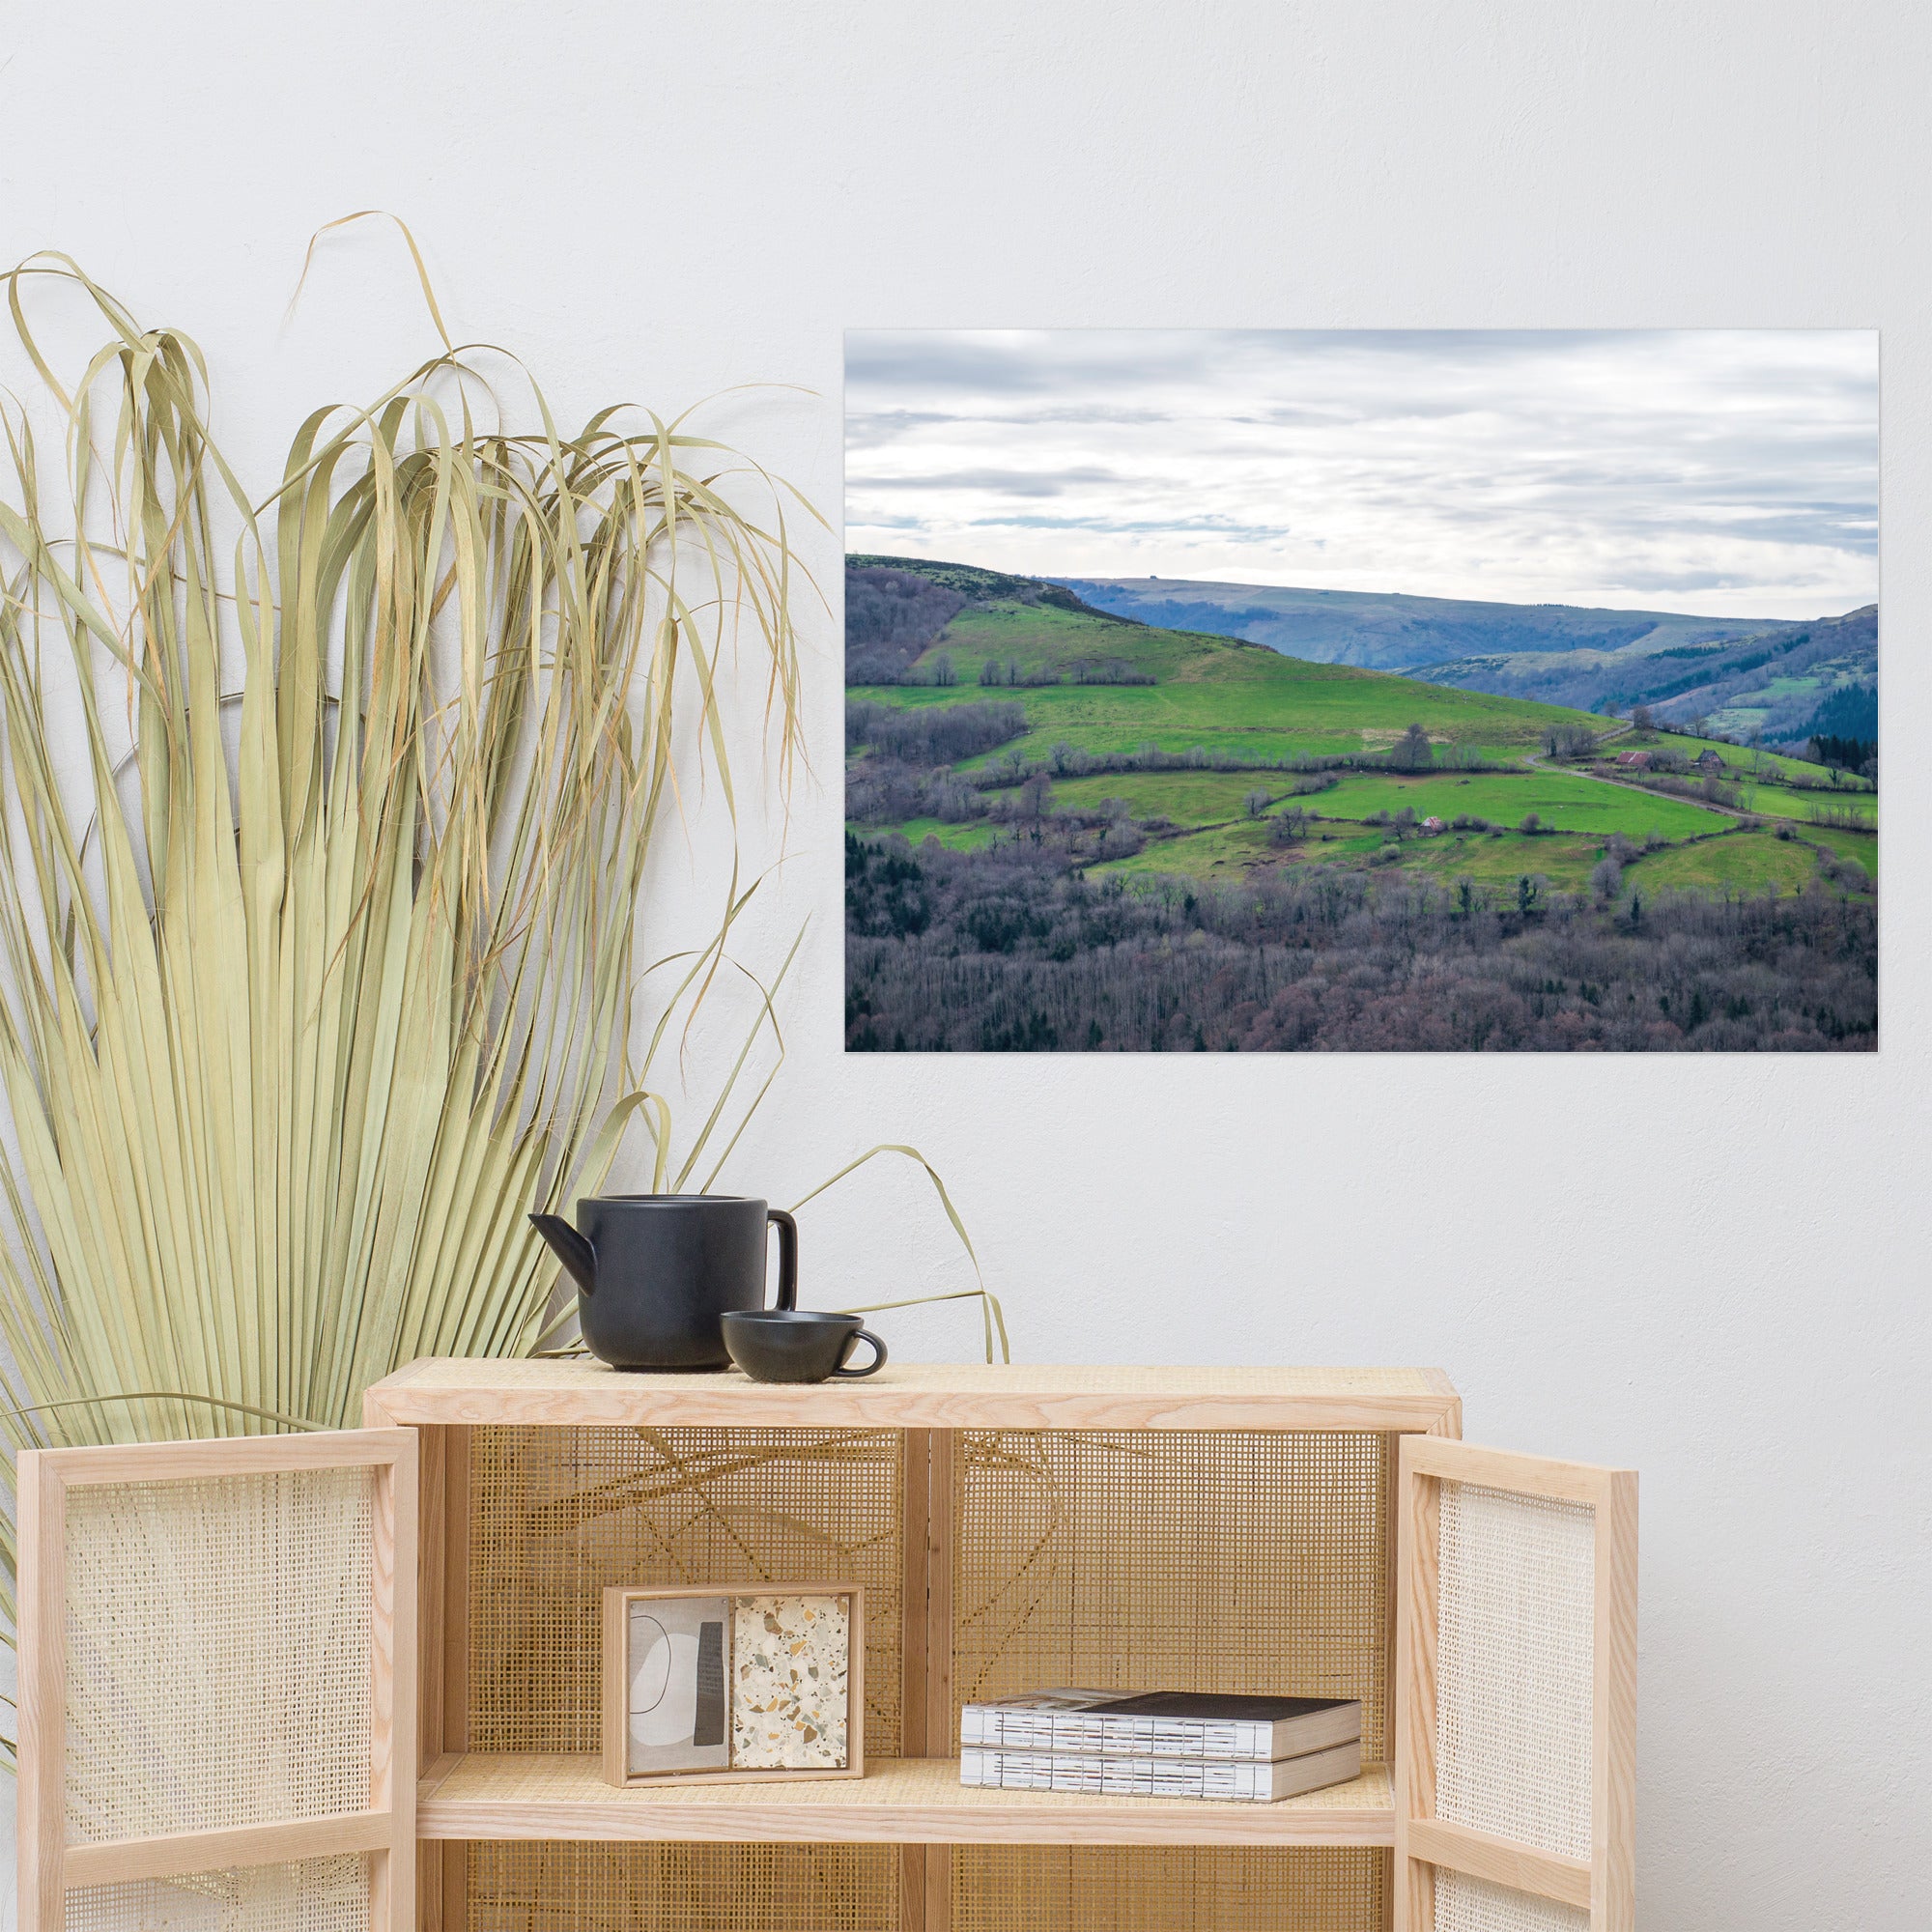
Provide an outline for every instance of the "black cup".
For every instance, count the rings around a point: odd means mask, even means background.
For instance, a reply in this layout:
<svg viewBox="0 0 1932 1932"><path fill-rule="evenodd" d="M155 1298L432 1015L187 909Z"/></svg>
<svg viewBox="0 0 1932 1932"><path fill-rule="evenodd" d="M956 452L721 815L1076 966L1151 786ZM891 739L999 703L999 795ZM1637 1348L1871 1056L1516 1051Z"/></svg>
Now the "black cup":
<svg viewBox="0 0 1932 1932"><path fill-rule="evenodd" d="M835 1377L858 1378L874 1374L887 1361L886 1344L863 1326L859 1317L840 1313L769 1309L727 1312L721 1317L724 1342L733 1362L748 1376L762 1382L813 1383ZM874 1359L862 1370L843 1366L859 1341L871 1343Z"/></svg>

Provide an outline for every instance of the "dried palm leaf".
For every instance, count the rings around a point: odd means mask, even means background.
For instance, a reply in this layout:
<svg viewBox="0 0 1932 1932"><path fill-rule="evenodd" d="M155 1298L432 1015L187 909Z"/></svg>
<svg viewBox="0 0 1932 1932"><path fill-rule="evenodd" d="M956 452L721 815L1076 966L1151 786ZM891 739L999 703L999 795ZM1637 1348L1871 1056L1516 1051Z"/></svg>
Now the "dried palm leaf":
<svg viewBox="0 0 1932 1932"><path fill-rule="evenodd" d="M211 438L207 367L188 337L146 328L66 257L38 256L5 279L14 327L65 429L56 464L44 459L26 412L1 411L14 487L0 510L0 1075L18 1154L0 1166L7 1225L0 1255L1 1420L11 1446L355 1423L365 1385L416 1355L526 1353L542 1343L555 1268L524 1215L598 1186L634 1113L654 1136L656 1185L716 1172L770 1081L779 973L693 1144L673 1157L669 1104L649 1089L650 1065L730 964L731 934L756 889L731 873L713 938L663 964L673 981L642 1065L628 1063L646 867L698 776L735 818L721 657L750 641L763 696L766 770L786 794L802 752L786 490L680 420L606 410L566 435L530 384L534 435L502 431L479 353L445 349L367 409L320 410L300 425L276 492L253 502ZM49 276L86 294L109 337L71 389L58 381L28 320L30 290ZM14 1548L10 1520L0 1552L11 1627Z"/></svg>

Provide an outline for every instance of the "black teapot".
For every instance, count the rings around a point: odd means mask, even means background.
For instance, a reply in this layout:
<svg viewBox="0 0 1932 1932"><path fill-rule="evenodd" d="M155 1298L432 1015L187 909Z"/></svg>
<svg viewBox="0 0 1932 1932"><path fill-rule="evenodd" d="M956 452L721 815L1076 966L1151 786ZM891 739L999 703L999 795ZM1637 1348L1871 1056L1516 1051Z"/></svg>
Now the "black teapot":
<svg viewBox="0 0 1932 1932"><path fill-rule="evenodd" d="M580 1326L588 1350L618 1370L718 1371L730 1365L720 1320L727 1312L755 1310L765 1306L768 1226L777 1226L780 1238L779 1310L797 1306L797 1234L792 1215L758 1199L706 1195L622 1195L580 1199L574 1228L557 1214L532 1213L528 1218L578 1284Z"/></svg>

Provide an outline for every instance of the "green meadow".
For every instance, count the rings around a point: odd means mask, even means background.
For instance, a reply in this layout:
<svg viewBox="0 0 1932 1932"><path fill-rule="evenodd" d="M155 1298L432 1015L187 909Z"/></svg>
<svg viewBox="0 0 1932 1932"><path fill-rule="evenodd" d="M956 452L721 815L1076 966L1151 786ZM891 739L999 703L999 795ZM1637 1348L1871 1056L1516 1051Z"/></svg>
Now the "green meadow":
<svg viewBox="0 0 1932 1932"><path fill-rule="evenodd" d="M1091 865L1090 871L1136 880L1235 881L1262 867L1366 865L1505 888L1527 874L1573 892L1585 889L1613 834L1651 850L1625 870L1631 891L1793 892L1817 877L1820 846L1875 873L1876 837L1810 823L1815 809L1855 809L1876 820L1876 791L1857 781L1836 791L1794 788L1767 781L1795 776L1818 784L1824 769L1786 756L1680 736L1634 737L1628 727L1588 713L1427 683L1348 666L1310 663L1227 639L1117 622L1089 611L997 597L960 611L918 658L905 684L851 688L851 697L902 709L1009 702L1024 708L1024 733L955 765L961 777L1026 769L1050 777L1049 811L1091 815L1117 800L1147 841L1134 856ZM1723 781L1742 811L1795 821L1795 840L1741 828L1735 811L1610 779L1609 758L1634 742L1662 745L1691 759L1710 744L1726 762ZM1465 764L1472 755L1499 770L1343 771L1327 789L1296 791L1309 774L1270 769L1212 770L1212 759L1251 766L1384 754L1415 724L1438 755ZM960 824L926 817L854 827L971 851L1013 833L997 818L1004 788L986 794L996 815ZM1596 771L1539 761L1550 727L1589 730L1602 740ZM1150 745L1165 755L1205 754L1200 768L1068 773L1079 756L1130 758ZM1452 830L1404 838L1370 820L1406 812L1441 818ZM1266 819L1296 808L1311 814L1303 838L1279 846ZM1124 673L1152 682L1081 683L1078 677ZM1484 820L1494 830L1452 829L1457 817ZM985 664L999 667L1000 683L979 682ZM1266 798L1258 819L1248 806L1253 793Z"/></svg>
<svg viewBox="0 0 1932 1932"><path fill-rule="evenodd" d="M1624 890L1651 892L1677 890L1792 893L1800 891L1817 875L1817 854L1802 840L1779 840L1768 832L1738 831L1710 841L1677 847L1646 856L1625 868Z"/></svg>

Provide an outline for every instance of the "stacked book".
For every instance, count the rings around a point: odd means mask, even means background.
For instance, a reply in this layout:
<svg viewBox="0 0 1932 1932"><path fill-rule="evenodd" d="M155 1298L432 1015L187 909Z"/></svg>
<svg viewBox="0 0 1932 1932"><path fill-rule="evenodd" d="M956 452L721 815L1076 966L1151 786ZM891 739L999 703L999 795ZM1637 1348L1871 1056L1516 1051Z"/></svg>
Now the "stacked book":
<svg viewBox="0 0 1932 1932"><path fill-rule="evenodd" d="M1142 1795L1265 1804L1353 1778L1360 1773L1361 1706L1357 1700L1161 1692L1128 1695L1093 1690L1059 1689L964 1705L962 1712L961 1782L969 1786L1106 1795Z"/></svg>

